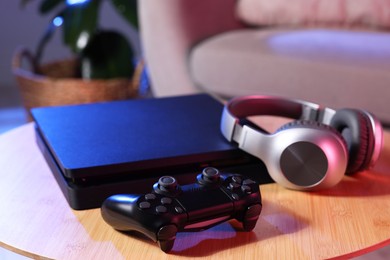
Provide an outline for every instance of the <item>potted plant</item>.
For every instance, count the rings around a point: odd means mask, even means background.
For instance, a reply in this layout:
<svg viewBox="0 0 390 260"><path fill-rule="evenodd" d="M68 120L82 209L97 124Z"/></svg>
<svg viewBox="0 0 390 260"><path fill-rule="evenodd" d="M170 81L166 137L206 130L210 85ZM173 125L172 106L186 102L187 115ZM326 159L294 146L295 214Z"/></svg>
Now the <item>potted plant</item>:
<svg viewBox="0 0 390 260"><path fill-rule="evenodd" d="M137 79L135 75L136 67L134 60L134 53L126 37L119 32L102 28L99 22L99 14L103 0L41 0L39 7L39 13L43 15L51 14L52 18L38 44L36 51L32 53L25 49L18 49L14 55L13 64L13 71L19 84L24 105L28 111L31 107L84 103L131 98L138 94ZM72 51L74 58L41 65L42 55L53 34L58 28L62 28L62 41ZM137 0L108 0L122 17L134 28L138 29ZM27 58L30 62L32 71L26 71L22 66L22 60ZM22 7L35 0L21 0Z"/></svg>

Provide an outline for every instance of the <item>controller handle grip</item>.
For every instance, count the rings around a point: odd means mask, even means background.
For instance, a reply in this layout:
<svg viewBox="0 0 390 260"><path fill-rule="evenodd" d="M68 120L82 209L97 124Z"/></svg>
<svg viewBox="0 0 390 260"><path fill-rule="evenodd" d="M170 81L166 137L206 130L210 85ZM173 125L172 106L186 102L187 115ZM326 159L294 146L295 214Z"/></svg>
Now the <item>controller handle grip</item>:
<svg viewBox="0 0 390 260"><path fill-rule="evenodd" d="M136 202L140 195L121 194L111 196L105 200L101 208L101 214L105 222L107 223L115 229L121 231L130 231L134 230L144 234L155 242L157 242L156 234L143 227L136 219L131 217L136 207Z"/></svg>

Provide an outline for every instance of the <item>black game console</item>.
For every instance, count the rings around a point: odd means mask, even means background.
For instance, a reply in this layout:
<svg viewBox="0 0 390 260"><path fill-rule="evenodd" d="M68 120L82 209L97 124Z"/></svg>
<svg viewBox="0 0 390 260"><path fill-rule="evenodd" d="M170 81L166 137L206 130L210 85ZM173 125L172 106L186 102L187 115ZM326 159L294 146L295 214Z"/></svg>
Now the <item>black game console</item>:
<svg viewBox="0 0 390 260"><path fill-rule="evenodd" d="M106 199L102 205L101 212L104 220L115 229L122 231L138 231L158 243L163 252L169 252L173 247L177 232L184 231L201 231L233 218L241 222L245 231L251 231L255 226L262 208L259 186L256 182L244 176L230 173L220 173L218 169L211 167L207 167L196 177L196 183L180 186L172 176L163 176L153 186L153 190L143 195L127 194L114 195Z"/></svg>
<svg viewBox="0 0 390 260"><path fill-rule="evenodd" d="M182 184L192 183L194 177L203 168L209 166L217 167L221 170L247 175L261 184L272 182L262 161L241 151L224 139L219 130L219 125L223 104L208 95L200 94L156 99L146 99L56 107L34 108L32 112L36 127L36 140L51 170L70 206L74 209L79 210L100 207L103 201L111 195L121 193L144 193L163 175L173 176Z"/></svg>

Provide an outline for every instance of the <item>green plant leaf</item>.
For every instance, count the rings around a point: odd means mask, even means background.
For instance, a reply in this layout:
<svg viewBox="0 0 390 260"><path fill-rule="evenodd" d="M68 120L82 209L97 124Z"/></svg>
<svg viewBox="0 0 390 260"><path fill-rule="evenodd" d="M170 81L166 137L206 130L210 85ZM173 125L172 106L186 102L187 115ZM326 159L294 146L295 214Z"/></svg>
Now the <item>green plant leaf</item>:
<svg viewBox="0 0 390 260"><path fill-rule="evenodd" d="M64 12L63 21L63 32L64 34L63 39L65 44L69 46L71 50L75 53L80 53L86 45L90 37L94 34L97 29L98 23L98 13L101 0L91 0L85 3L76 5L68 6Z"/></svg>
<svg viewBox="0 0 390 260"><path fill-rule="evenodd" d="M137 0L111 0L111 1L113 5L126 21L133 25L135 29L139 29L138 18L138 13L137 9L138 7Z"/></svg>
<svg viewBox="0 0 390 260"><path fill-rule="evenodd" d="M81 73L83 78L90 79L128 78L131 78L134 72L133 57L133 52L126 38L121 34L115 31L100 31L93 36L88 44L81 54Z"/></svg>
<svg viewBox="0 0 390 260"><path fill-rule="evenodd" d="M55 8L62 4L65 4L65 1L63 0L43 0L40 5L39 8L39 12L42 14L46 14L51 11Z"/></svg>

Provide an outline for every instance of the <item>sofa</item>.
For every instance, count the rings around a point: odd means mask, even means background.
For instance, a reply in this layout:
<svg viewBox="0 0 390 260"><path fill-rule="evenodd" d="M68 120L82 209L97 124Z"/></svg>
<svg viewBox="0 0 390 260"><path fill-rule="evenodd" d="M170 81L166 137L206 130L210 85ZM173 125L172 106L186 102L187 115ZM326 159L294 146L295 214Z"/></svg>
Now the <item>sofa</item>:
<svg viewBox="0 0 390 260"><path fill-rule="evenodd" d="M390 124L390 34L390 3L378 0L374 1L355 0L351 10L351 0L340 0L345 6L332 6L324 4L327 0L272 0L166 0L162 1L139 0L140 27L142 50L149 72L153 95L158 97L206 92L224 99L242 95L273 95L306 100L334 108L351 107L365 109L375 114L385 125ZM370 3L374 3L374 7L366 7Z"/></svg>

